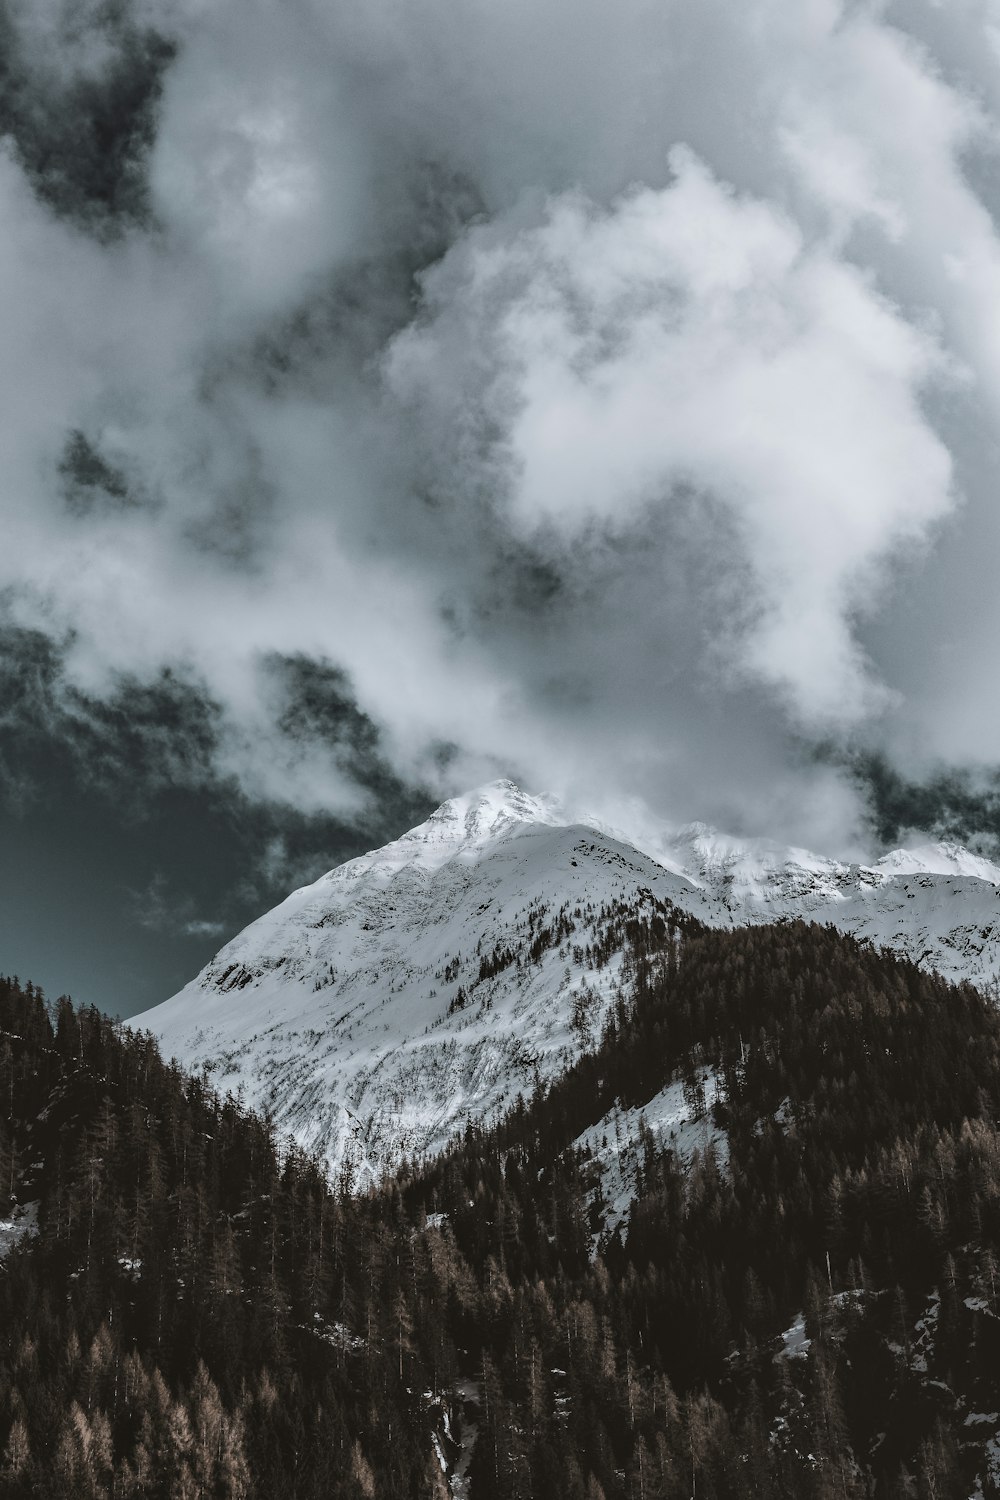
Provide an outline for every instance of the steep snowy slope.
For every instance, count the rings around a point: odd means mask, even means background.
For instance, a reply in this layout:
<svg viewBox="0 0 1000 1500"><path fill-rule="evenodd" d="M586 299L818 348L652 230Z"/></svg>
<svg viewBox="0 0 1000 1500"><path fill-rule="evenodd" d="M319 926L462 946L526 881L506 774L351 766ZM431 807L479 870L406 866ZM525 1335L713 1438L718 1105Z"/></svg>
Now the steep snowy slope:
<svg viewBox="0 0 1000 1500"><path fill-rule="evenodd" d="M1000 971L1000 869L952 845L895 852L872 867L849 865L760 841L740 842L700 825L643 840L647 853L608 830L566 820L552 799L530 797L507 781L445 803L427 822L383 849L341 866L298 892L238 935L178 996L136 1019L158 1034L165 1051L268 1110L306 1146L366 1175L403 1156L439 1149L470 1115L487 1117L556 1072L597 1036L626 976L624 914L664 915L672 904L715 926L798 917L829 923L955 976L989 981Z"/></svg>
<svg viewBox="0 0 1000 1500"><path fill-rule="evenodd" d="M165 1051L194 1068L207 1068L219 1088L244 1088L248 1103L267 1109L306 1146L366 1172L403 1155L438 1149L470 1115L489 1114L533 1087L536 1076L551 1077L599 1033L621 984L621 953L604 909L657 909L660 904L692 898L694 887L633 848L582 827L560 825L547 802L502 783L443 805L427 822L386 848L341 866L289 898L234 939L180 995L136 1019L159 1035ZM601 944L601 962L586 954Z"/></svg>

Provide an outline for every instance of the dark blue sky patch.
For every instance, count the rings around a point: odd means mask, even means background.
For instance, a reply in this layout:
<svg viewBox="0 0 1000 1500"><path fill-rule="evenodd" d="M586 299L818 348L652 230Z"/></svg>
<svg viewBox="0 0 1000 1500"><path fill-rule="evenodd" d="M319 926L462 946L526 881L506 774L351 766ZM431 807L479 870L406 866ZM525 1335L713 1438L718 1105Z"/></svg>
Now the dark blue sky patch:
<svg viewBox="0 0 1000 1500"><path fill-rule="evenodd" d="M167 672L154 684L123 683L115 697L93 701L66 685L58 647L40 633L6 630L0 641L0 848L0 960L5 971L30 976L52 994L70 990L77 999L126 1016L165 999L189 980L227 938L298 885L421 822L436 800L394 777L381 754L377 728L357 709L343 673L302 659L269 667L287 683L286 733L304 740L324 735L342 745L344 766L370 798L363 828L345 819L252 800L213 767L220 711L192 685Z"/></svg>

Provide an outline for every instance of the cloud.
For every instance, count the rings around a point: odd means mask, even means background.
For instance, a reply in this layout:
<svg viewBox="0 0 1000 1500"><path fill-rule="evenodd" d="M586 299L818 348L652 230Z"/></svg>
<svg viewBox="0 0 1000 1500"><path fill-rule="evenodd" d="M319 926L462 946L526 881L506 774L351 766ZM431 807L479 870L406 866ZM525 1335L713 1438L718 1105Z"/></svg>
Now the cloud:
<svg viewBox="0 0 1000 1500"><path fill-rule="evenodd" d="M90 3L66 5L43 2L29 7L4 6L0 16L0 131L12 140L18 160L41 198L57 213L83 224L102 236L112 235L123 226L148 221L150 209L143 163L152 142L162 77L176 53L169 39L123 7Z"/></svg>
<svg viewBox="0 0 1000 1500"><path fill-rule="evenodd" d="M188 895L171 890L168 879L159 871L144 889L128 891L130 913L134 922L150 932L171 933L192 938L219 937L225 930L225 923L194 916L193 900Z"/></svg>
<svg viewBox="0 0 1000 1500"><path fill-rule="evenodd" d="M552 533L564 540L643 527L651 510L673 508L679 491L715 499L703 514L731 534L719 548L718 567L740 567L754 600L748 615L718 621L719 643L738 669L782 689L801 720L850 723L871 710L878 693L852 633L852 620L880 583L879 563L904 543L918 540L952 508L950 457L920 408L925 389L945 374L946 360L934 339L906 322L856 269L835 259L825 247L808 247L792 221L766 204L729 193L690 152L676 147L671 156L676 181L668 188L635 190L603 213L576 194L549 202L541 224L528 228L494 222L472 230L423 280L423 318L395 340L387 358L387 378L426 450L427 486L456 505L477 494L529 540Z"/></svg>
<svg viewBox="0 0 1000 1500"><path fill-rule="evenodd" d="M5 6L0 85L0 374L4 475L0 600L10 629L55 643L59 695L98 766L108 743L90 727L131 704L165 779L197 773L264 805L374 819L384 785L444 791L504 770L561 793L845 845L864 823L865 805L850 777L813 754L816 740L880 750L918 781L921 759L996 760L1000 718L988 681L1000 617L992 570L1000 539L994 435L1000 404L997 14L984 0L899 7L843 3L599 0L330 5L304 0L148 0L114 7ZM196 762L163 688L200 706Z"/></svg>
<svg viewBox="0 0 1000 1500"><path fill-rule="evenodd" d="M409 803L404 787L392 771L378 727L359 710L344 672L310 659L273 656L261 663L262 695L259 730L268 735L267 754L278 796L266 798L252 768L261 746L247 744L226 706L208 696L203 684L165 669L154 681L122 676L104 694L89 696L68 675L65 664L73 642L56 643L42 632L0 630L0 790L9 807L30 807L34 794L30 766L57 761L83 794L113 800L118 813L140 820L149 815L156 800L168 792L207 793L218 803L229 802L242 820L246 818L247 784L251 785L265 820L283 806L281 838L302 830L285 830L289 803L317 812L330 788L342 782L346 792L332 800L340 821L337 837L348 827L392 816ZM317 851L297 849L296 858L315 861Z"/></svg>
<svg viewBox="0 0 1000 1500"><path fill-rule="evenodd" d="M849 758L848 765L866 799L874 832L880 843L891 846L905 842L915 831L929 832L937 839L961 842L995 859L1000 850L1000 773L995 768L957 769L938 765L922 781L907 778L880 753L868 753Z"/></svg>

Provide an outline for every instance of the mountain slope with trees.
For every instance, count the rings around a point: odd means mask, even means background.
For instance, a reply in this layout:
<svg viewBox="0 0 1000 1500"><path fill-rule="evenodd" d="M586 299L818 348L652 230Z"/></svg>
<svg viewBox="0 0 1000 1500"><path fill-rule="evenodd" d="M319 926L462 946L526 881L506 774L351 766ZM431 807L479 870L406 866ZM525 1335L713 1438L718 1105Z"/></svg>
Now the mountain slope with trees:
<svg viewBox="0 0 1000 1500"><path fill-rule="evenodd" d="M988 1497L1000 1494L1000 1268L1000 1017L990 1000L826 928L794 922L728 931L707 929L665 903L620 916L624 988L603 1035L559 1080L539 1086L491 1128L473 1126L441 1157L408 1165L362 1194L336 1182L260 1118L161 1060L151 1039L10 980L0 983L0 1178L38 1219L0 1264L0 1494L15 1496L505 1497L551 1500L710 1500L714 1497ZM635 1205L620 1228L605 1229L599 1162L573 1144L614 1107L640 1109L673 1079L698 1113L706 1067L718 1082L711 1129L726 1145L686 1160L652 1130L643 1130Z"/></svg>

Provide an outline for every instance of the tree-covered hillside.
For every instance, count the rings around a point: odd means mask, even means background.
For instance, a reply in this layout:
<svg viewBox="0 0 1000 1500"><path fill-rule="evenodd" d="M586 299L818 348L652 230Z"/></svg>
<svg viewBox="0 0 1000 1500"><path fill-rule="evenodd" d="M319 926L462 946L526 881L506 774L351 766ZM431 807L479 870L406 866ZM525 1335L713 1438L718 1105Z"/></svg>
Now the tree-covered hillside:
<svg viewBox="0 0 1000 1500"><path fill-rule="evenodd" d="M707 931L663 905L650 915L620 914L631 989L596 1050L490 1130L471 1125L452 1150L360 1196L275 1139L269 1125L161 1060L149 1038L8 980L0 983L0 1218L8 1224L0 1273L0 1495L71 1497L462 1497L466 1500L709 1500L713 1497L986 1497L1000 1493L1000 1018L989 1000L814 925ZM642 1130L636 1204L621 1228L607 1230L601 1163L573 1143L614 1108L642 1106L674 1078L698 1113L705 1074L716 1080L712 1133L725 1145L686 1159L667 1138Z"/></svg>

